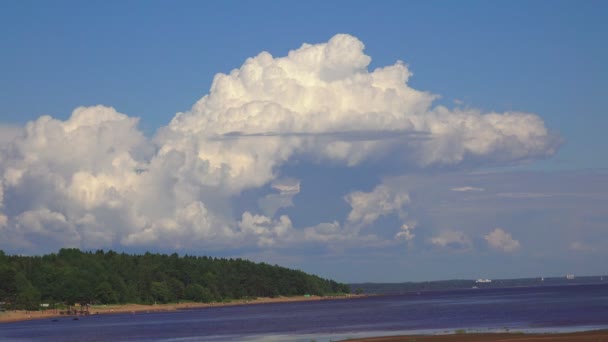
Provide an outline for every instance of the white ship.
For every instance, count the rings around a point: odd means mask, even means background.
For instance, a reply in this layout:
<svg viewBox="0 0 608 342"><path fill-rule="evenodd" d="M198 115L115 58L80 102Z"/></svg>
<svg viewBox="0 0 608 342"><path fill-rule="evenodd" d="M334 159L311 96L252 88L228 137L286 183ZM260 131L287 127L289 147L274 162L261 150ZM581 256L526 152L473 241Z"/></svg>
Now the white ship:
<svg viewBox="0 0 608 342"><path fill-rule="evenodd" d="M489 279L481 279L481 278L477 280L476 279L476 283L490 283L493 281Z"/></svg>

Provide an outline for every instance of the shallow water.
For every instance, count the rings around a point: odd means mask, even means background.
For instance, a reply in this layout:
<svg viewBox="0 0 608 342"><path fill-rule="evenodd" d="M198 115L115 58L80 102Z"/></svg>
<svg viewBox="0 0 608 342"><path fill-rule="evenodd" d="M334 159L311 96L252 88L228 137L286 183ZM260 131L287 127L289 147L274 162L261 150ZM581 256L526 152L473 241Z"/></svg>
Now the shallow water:
<svg viewBox="0 0 608 342"><path fill-rule="evenodd" d="M185 310L174 312L88 316L76 321L64 317L53 323L51 319L0 324L0 340L17 341L242 341L325 341L367 336L424 333L428 334L451 333L459 329L484 332L496 331L557 332L608 328L608 284L499 289L484 289L432 292L424 292L419 294L384 296L344 300L281 303Z"/></svg>

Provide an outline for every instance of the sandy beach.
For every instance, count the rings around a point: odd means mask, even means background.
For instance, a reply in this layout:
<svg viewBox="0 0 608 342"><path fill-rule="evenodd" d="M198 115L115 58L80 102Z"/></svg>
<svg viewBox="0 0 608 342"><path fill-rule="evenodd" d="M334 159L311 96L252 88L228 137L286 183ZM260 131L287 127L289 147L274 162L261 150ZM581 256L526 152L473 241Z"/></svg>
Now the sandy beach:
<svg viewBox="0 0 608 342"><path fill-rule="evenodd" d="M244 300L237 300L229 302L209 303L184 302L178 303L148 305L138 304L97 305L91 306L89 311L91 315L100 314L113 314L130 313L135 314L145 312L164 312L188 309L214 307L242 305L247 305L288 302L313 301L339 299L343 300L363 297L363 295L350 295L346 296L298 296L290 297L260 298ZM20 310L0 312L0 323L5 322L11 322L27 320L42 319L58 317L66 317L55 310L28 311Z"/></svg>
<svg viewBox="0 0 608 342"><path fill-rule="evenodd" d="M534 334L512 333L471 333L443 335L406 335L398 336L376 337L344 340L343 342L509 342L513 341L524 342L547 342L551 341L566 342L598 342L603 341L608 342L608 330L599 330L597 331L590 331L569 333L551 334Z"/></svg>

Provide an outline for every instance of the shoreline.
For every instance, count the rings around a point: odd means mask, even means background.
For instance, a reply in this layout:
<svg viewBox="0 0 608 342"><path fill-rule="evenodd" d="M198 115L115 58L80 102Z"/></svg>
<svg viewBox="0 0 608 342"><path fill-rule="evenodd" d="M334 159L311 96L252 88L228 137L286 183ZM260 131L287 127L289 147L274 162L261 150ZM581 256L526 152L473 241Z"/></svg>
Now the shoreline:
<svg viewBox="0 0 608 342"><path fill-rule="evenodd" d="M514 332L508 333L504 332L490 333L459 333L436 335L404 335L358 338L341 340L341 342L409 342L413 341L420 342L499 342L515 341L524 342L547 342L551 341L570 342L587 342L608 341L608 330L603 329L601 330L593 330L562 333L524 333Z"/></svg>
<svg viewBox="0 0 608 342"><path fill-rule="evenodd" d="M384 335L352 338L352 336L336 341L347 342L477 342L547 342L551 341L570 342L580 341L585 342L608 341L608 329L600 328L590 330L545 332L515 331L479 332L473 331L432 334L423 332L395 332L400 335ZM296 302L310 302L328 300L343 300L365 298L375 295L359 295L329 296L303 296L268 298L244 299L227 302L200 303L194 302L189 302L147 305L143 304L119 304L90 306L89 315L116 315L173 312L184 310L234 306L253 305ZM24 321L63 318L71 319L79 315L61 315L57 310L31 311L20 310L0 312L0 325Z"/></svg>
<svg viewBox="0 0 608 342"><path fill-rule="evenodd" d="M214 302L210 303L188 302L145 305L147 304L121 304L99 305L92 305L89 310L89 315L133 314L141 313L162 312L169 312L182 310L208 308L230 306L234 306L264 304L296 302L318 301L327 300L344 300L368 297L370 295L355 295L351 294L342 296L307 296L279 297L273 298L265 297L261 297L254 299L244 299L227 302ZM49 309L40 311L13 310L0 312L0 324L5 323L34 320L63 317L78 317L78 315L70 315L60 314L58 310Z"/></svg>

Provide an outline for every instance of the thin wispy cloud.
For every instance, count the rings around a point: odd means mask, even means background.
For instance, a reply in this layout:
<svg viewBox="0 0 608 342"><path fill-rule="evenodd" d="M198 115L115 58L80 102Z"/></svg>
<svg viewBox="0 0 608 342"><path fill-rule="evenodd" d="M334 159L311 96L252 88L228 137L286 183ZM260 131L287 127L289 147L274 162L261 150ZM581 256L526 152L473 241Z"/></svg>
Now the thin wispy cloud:
<svg viewBox="0 0 608 342"><path fill-rule="evenodd" d="M464 187L459 187L451 188L452 191L459 192L477 192L484 191L484 189L483 188L467 186L462 186Z"/></svg>
<svg viewBox="0 0 608 342"><path fill-rule="evenodd" d="M463 251L467 251L472 248L473 244L470 238L464 233L460 231L446 230L430 239L430 244L438 246L444 248L449 248L454 250Z"/></svg>

